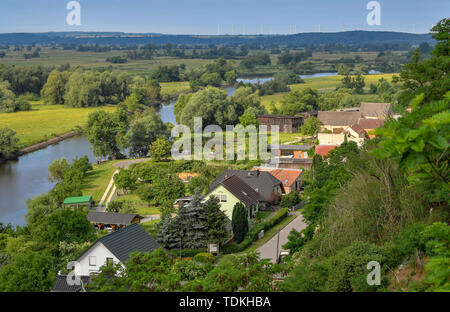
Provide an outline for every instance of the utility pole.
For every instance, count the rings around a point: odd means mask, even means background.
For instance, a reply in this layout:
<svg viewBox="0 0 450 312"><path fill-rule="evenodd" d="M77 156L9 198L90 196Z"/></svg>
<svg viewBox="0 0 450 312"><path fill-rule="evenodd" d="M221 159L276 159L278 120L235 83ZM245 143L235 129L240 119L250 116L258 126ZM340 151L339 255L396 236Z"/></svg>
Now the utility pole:
<svg viewBox="0 0 450 312"><path fill-rule="evenodd" d="M277 243L276 258L276 263L278 262L279 254L279 235L281 230L279 230L277 236Z"/></svg>

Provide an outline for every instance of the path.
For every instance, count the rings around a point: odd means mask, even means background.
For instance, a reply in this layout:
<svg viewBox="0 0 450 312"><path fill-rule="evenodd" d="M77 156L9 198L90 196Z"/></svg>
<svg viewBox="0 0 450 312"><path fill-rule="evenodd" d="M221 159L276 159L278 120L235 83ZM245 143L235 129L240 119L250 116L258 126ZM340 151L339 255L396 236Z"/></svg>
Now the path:
<svg viewBox="0 0 450 312"><path fill-rule="evenodd" d="M105 212L108 205L112 199L116 191L116 187L114 183L114 177L119 171L120 170L115 170L105 191L101 199L97 208L97 211L101 212ZM132 159L126 160L119 162L113 164L114 167L119 168L128 168L131 164L148 161L151 158L142 158L140 159ZM109 193L109 198L108 196Z"/></svg>
<svg viewBox="0 0 450 312"><path fill-rule="evenodd" d="M263 245L257 249L262 259L270 259L274 263L276 262L279 252L285 251L282 247L288 240L288 236L291 230L294 229L300 231L307 227L307 225L304 221L302 214L298 211L291 213L297 217L293 220L278 233ZM279 236L279 249L277 255L277 248L278 234Z"/></svg>

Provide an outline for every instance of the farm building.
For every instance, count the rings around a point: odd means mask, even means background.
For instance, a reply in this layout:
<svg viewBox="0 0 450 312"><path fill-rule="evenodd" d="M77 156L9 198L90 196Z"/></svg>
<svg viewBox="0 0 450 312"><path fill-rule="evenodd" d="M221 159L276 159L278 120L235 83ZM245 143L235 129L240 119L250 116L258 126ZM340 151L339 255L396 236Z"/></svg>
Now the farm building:
<svg viewBox="0 0 450 312"><path fill-rule="evenodd" d="M279 126L279 132L285 133L289 133L298 132L299 128L303 123L303 117L299 116L275 115L261 115L257 117L259 124L267 126L267 131L272 131L272 126Z"/></svg>

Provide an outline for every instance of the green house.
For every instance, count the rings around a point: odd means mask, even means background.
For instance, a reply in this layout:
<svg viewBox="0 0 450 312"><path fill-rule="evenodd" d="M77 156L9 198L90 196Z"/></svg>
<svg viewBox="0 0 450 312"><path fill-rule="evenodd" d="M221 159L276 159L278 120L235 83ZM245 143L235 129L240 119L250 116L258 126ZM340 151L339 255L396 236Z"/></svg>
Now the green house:
<svg viewBox="0 0 450 312"><path fill-rule="evenodd" d="M82 196L78 197L69 197L64 200L63 205L66 206L75 207L77 208L81 206L92 208L94 204L92 197L93 196Z"/></svg>
<svg viewBox="0 0 450 312"><path fill-rule="evenodd" d="M246 206L248 210L248 218L254 218L260 207L267 205L264 198L252 188L237 176L231 176L231 177L218 184L215 188L206 195L204 201L208 200L212 195L220 199L221 209L231 221L233 209L236 203L240 202Z"/></svg>

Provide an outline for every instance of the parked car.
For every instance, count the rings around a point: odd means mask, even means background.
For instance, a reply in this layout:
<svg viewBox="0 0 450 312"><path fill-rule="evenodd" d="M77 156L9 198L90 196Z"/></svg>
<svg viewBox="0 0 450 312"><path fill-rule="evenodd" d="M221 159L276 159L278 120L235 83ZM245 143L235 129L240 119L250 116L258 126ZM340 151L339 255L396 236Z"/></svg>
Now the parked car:
<svg viewBox="0 0 450 312"><path fill-rule="evenodd" d="M289 253L288 251L281 251L277 260L277 264L281 263L282 259L290 254Z"/></svg>

